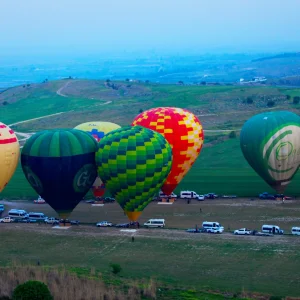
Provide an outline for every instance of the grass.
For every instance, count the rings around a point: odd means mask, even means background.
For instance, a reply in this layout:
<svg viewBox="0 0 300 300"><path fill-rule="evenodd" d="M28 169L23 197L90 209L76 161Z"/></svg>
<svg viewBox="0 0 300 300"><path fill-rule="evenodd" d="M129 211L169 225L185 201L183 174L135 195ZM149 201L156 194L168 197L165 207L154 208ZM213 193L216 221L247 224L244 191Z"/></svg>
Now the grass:
<svg viewBox="0 0 300 300"><path fill-rule="evenodd" d="M1 239L5 247L0 247L0 262L2 266L8 266L12 260L16 260L34 265L38 259L42 266L55 266L63 264L65 268L80 273L82 269L87 270L93 269L95 274L101 273L104 282L108 284L121 283L123 279L134 281L144 278L152 278L161 285L180 289L184 288L198 291L213 290L218 290L222 292L240 293L244 291L253 291L267 294L299 296L299 290L297 285L293 283L299 280L298 272L300 260L299 243L290 237L290 242L281 243L274 238L268 241L260 240L253 240L241 237L233 239L224 239L219 236L201 235L188 235L180 239L161 236L146 237L137 235L133 244L129 234L106 234L104 229L91 229L87 231L83 228L70 229L66 232L57 232L53 229L45 230L26 229L25 231L10 224L1 228ZM116 279L112 278L109 266L110 262L119 263L122 267L121 275Z"/></svg>
<svg viewBox="0 0 300 300"><path fill-rule="evenodd" d="M198 159L190 171L182 181L176 190L177 194L182 190L194 190L200 194L212 192L219 194L235 194L241 197L255 197L260 193L265 191L274 192L264 181L262 178L255 173L244 158L239 145L239 138L233 138L209 147L204 147ZM27 181L23 173L20 164L13 177L1 194L1 198L16 199L23 199L36 197L36 194ZM298 187L300 183L300 175L297 174L287 189L286 193L293 196L295 195L299 196L300 194Z"/></svg>

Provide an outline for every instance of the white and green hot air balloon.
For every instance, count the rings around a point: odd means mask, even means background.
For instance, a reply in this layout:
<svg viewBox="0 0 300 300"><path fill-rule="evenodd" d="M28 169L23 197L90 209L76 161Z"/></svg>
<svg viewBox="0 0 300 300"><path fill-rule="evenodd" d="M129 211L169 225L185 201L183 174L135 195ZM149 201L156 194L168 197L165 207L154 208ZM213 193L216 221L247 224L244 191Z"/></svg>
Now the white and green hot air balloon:
<svg viewBox="0 0 300 300"><path fill-rule="evenodd" d="M252 168L274 189L279 193L283 193L285 189L290 182L297 171L300 163L300 117L292 112L286 111L275 111L258 114L246 121L241 131L240 140L240 145L244 156Z"/></svg>

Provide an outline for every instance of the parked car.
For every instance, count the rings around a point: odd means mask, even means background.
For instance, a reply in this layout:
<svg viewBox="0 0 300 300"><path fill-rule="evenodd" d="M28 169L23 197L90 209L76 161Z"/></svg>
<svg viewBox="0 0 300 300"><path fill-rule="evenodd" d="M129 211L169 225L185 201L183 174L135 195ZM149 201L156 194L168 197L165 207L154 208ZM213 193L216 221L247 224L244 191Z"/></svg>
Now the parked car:
<svg viewBox="0 0 300 300"><path fill-rule="evenodd" d="M252 231L246 228L240 228L242 229L235 230L234 233L236 235L248 235L252 234Z"/></svg>
<svg viewBox="0 0 300 300"><path fill-rule="evenodd" d="M77 220L72 220L70 221L71 225L78 225L81 223Z"/></svg>
<svg viewBox="0 0 300 300"><path fill-rule="evenodd" d="M110 222L106 221L103 221L99 222L95 225L98 227L111 227L114 225Z"/></svg>
<svg viewBox="0 0 300 300"><path fill-rule="evenodd" d="M293 197L286 196L283 194L276 194L273 196L277 199L291 200L292 198Z"/></svg>
<svg viewBox="0 0 300 300"><path fill-rule="evenodd" d="M292 235L300 235L300 227L292 227L291 231Z"/></svg>
<svg viewBox="0 0 300 300"><path fill-rule="evenodd" d="M224 228L220 223L216 222L212 222L204 221L202 224L202 228L205 228L206 230L206 232L211 233L222 233L224 230Z"/></svg>
<svg viewBox="0 0 300 300"><path fill-rule="evenodd" d="M180 198L183 199L195 199L199 201L203 201L204 200L204 196L202 195L198 195L196 192L192 191L181 191L180 194Z"/></svg>
<svg viewBox="0 0 300 300"><path fill-rule="evenodd" d="M1 219L0 218L0 223L10 223L14 222L14 219L10 217L5 217Z"/></svg>
<svg viewBox="0 0 300 300"><path fill-rule="evenodd" d="M5 209L4 205L2 204L0 204L0 213L4 211Z"/></svg>
<svg viewBox="0 0 300 300"><path fill-rule="evenodd" d="M39 199L32 201L36 204L44 204L47 202L40 196L37 198Z"/></svg>
<svg viewBox="0 0 300 300"><path fill-rule="evenodd" d="M164 194L161 190L159 193L159 197L162 198L177 198L177 195L174 193L173 192L169 195Z"/></svg>
<svg viewBox="0 0 300 300"><path fill-rule="evenodd" d="M217 197L219 196L214 193L207 193L209 194L205 194L204 197L206 199L214 199L219 198Z"/></svg>
<svg viewBox="0 0 300 300"><path fill-rule="evenodd" d="M108 203L112 203L116 200L114 198L110 197L105 197L104 200L104 202Z"/></svg>
<svg viewBox="0 0 300 300"><path fill-rule="evenodd" d="M88 200L84 202L91 204L95 202L95 200Z"/></svg>
<svg viewBox="0 0 300 300"><path fill-rule="evenodd" d="M263 225L262 227L262 231L263 233L276 234L284 234L284 232L279 226L275 225Z"/></svg>
<svg viewBox="0 0 300 300"><path fill-rule="evenodd" d="M14 218L14 222L19 223L35 223L38 221L35 219L31 219L27 217L26 218L18 219L19 218L15 219Z"/></svg>
<svg viewBox="0 0 300 300"><path fill-rule="evenodd" d="M116 224L115 227L122 228L129 228L129 223L118 223L120 224Z"/></svg>
<svg viewBox="0 0 300 300"><path fill-rule="evenodd" d="M48 218L47 218L43 221L47 224L54 224L52 225L56 224L59 224L59 219L52 217Z"/></svg>
<svg viewBox="0 0 300 300"><path fill-rule="evenodd" d="M260 194L259 195L259 199L263 199L274 200L276 199L274 195L267 193L269 192L265 192Z"/></svg>

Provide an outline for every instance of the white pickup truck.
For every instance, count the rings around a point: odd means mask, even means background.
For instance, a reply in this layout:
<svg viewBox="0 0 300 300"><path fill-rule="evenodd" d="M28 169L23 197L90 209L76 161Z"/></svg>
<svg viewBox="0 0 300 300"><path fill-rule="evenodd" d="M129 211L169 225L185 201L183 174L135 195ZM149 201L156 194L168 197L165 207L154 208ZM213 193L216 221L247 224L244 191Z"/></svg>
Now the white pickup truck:
<svg viewBox="0 0 300 300"><path fill-rule="evenodd" d="M240 228L242 229L235 230L234 233L236 235L249 235L253 232L252 231L246 228Z"/></svg>
<svg viewBox="0 0 300 300"><path fill-rule="evenodd" d="M43 221L48 224L53 224L54 225L55 224L59 224L59 220L53 217L49 217L51 218L47 218Z"/></svg>
<svg viewBox="0 0 300 300"><path fill-rule="evenodd" d="M14 222L14 219L10 217L5 217L1 219L0 218L0 223L10 223Z"/></svg>

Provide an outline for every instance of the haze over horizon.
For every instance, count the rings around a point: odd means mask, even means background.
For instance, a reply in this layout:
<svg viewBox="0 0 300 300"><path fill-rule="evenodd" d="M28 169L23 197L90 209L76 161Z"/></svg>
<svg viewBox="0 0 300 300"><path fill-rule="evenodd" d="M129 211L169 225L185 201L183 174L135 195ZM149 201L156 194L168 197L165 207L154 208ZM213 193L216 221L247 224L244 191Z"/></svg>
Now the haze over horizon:
<svg viewBox="0 0 300 300"><path fill-rule="evenodd" d="M113 53L118 54L134 52L140 53L151 52L171 53L240 52L265 52L298 51L300 44L298 33L300 22L298 15L300 7L300 2L296 0L289 0L287 4L281 0L247 1L231 0L225 1L207 0L155 0L144 2L136 0L118 1L87 0L77 4L74 0L43 2L36 0L21 1L17 0L5 0L1 2L0 17L0 30L1 42L0 55L4 56L41 55L86 55L98 53Z"/></svg>

